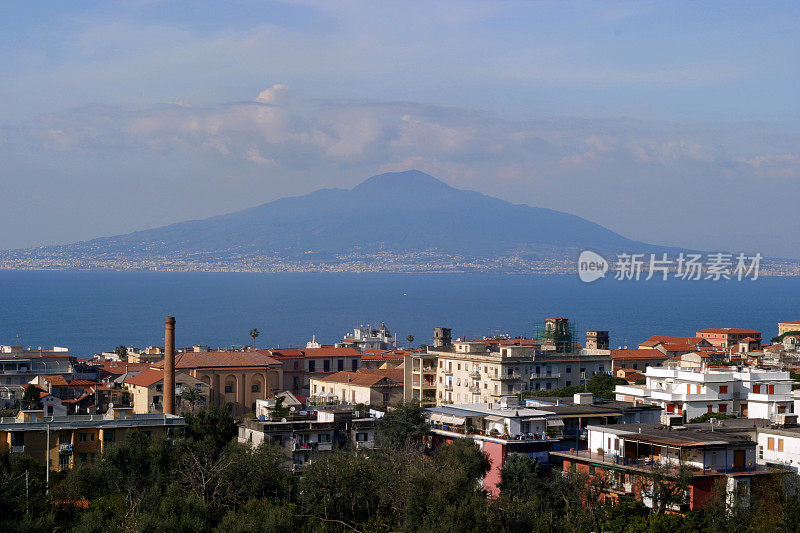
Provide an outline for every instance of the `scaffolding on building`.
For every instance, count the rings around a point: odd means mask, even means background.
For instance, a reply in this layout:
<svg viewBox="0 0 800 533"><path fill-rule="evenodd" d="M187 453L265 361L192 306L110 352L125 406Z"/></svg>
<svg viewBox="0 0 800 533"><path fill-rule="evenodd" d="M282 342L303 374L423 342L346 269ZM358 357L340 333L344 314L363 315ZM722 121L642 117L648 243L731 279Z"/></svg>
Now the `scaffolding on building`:
<svg viewBox="0 0 800 533"><path fill-rule="evenodd" d="M553 345L558 353L572 353L576 351L575 344L574 345L577 334L576 326L570 323L568 318L559 317L557 318L548 318L543 322L534 324L534 339L541 341L543 345Z"/></svg>

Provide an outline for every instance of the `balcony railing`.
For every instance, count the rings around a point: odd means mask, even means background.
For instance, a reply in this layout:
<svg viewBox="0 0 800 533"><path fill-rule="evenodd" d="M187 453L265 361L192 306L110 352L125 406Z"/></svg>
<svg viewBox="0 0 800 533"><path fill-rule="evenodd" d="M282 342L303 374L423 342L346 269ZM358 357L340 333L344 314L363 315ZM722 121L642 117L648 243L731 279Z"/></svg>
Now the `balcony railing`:
<svg viewBox="0 0 800 533"><path fill-rule="evenodd" d="M59 452L62 453L71 453L73 450L73 445L70 443L61 443L63 444L59 444Z"/></svg>
<svg viewBox="0 0 800 533"><path fill-rule="evenodd" d="M477 394L481 392L480 386L476 385L469 387L469 391L472 393Z"/></svg>
<svg viewBox="0 0 800 533"><path fill-rule="evenodd" d="M561 377L561 372L545 372L543 373L531 373L530 378L531 380L540 379L557 379Z"/></svg>
<svg viewBox="0 0 800 533"><path fill-rule="evenodd" d="M481 373L478 371L470 371L469 374L470 378L476 379L480 379L481 377Z"/></svg>
<svg viewBox="0 0 800 533"><path fill-rule="evenodd" d="M25 445L15 445L17 446L12 445L11 448L11 452L14 453L24 453L25 449Z"/></svg>

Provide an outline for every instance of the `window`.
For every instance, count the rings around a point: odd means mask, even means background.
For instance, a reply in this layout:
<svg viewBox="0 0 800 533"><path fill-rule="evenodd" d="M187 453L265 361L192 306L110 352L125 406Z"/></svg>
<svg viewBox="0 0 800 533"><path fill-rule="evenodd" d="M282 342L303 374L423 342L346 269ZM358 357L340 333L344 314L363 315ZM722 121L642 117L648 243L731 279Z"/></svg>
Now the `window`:
<svg viewBox="0 0 800 533"><path fill-rule="evenodd" d="M161 396L154 396L153 399L153 404L155 405L159 405L161 402Z"/></svg>
<svg viewBox="0 0 800 533"><path fill-rule="evenodd" d="M686 390L687 394L691 394L691 385L689 384L686 385Z"/></svg>
<svg viewBox="0 0 800 533"><path fill-rule="evenodd" d="M778 406L778 413L781 414L785 414L786 412L786 407L785 405L782 405Z"/></svg>
<svg viewBox="0 0 800 533"><path fill-rule="evenodd" d="M568 387L572 385L572 382L568 380L566 382L566 386Z"/></svg>
<svg viewBox="0 0 800 533"><path fill-rule="evenodd" d="M707 405L707 413L713 413L713 405Z"/></svg>
<svg viewBox="0 0 800 533"><path fill-rule="evenodd" d="M61 453L63 454L59 454L59 466L62 468L69 468L70 462L70 455L65 453Z"/></svg>
<svg viewBox="0 0 800 533"><path fill-rule="evenodd" d="M331 435L326 433L324 434L318 434L318 442L324 443L328 443L331 442Z"/></svg>
<svg viewBox="0 0 800 533"><path fill-rule="evenodd" d="M457 364L457 370L459 370L460 372L461 368L461 364L459 364L461 363Z"/></svg>
<svg viewBox="0 0 800 533"><path fill-rule="evenodd" d="M299 365L297 361L295 361L293 367L294 370L298 370L299 369Z"/></svg>
<svg viewBox="0 0 800 533"><path fill-rule="evenodd" d="M84 443L87 442L88 436L88 434L86 433L80 433L79 436L79 441L80 443ZM85 462L85 459L84 461L81 462Z"/></svg>
<svg viewBox="0 0 800 533"><path fill-rule="evenodd" d="M11 446L24 446L25 442L24 436L26 435L22 432L16 431L11 433Z"/></svg>
<svg viewBox="0 0 800 533"><path fill-rule="evenodd" d="M633 364L633 369L636 370L638 370L638 364L636 363Z"/></svg>
<svg viewBox="0 0 800 533"><path fill-rule="evenodd" d="M256 393L260 391L260 383L256 382L251 385L251 392L252 392Z"/></svg>
<svg viewBox="0 0 800 533"><path fill-rule="evenodd" d="M344 360L340 359L338 360L337 361L337 370L339 371L343 371L344 369Z"/></svg>
<svg viewBox="0 0 800 533"><path fill-rule="evenodd" d="M701 385L697 385L696 388L696 393L701 395L702 389Z"/></svg>
<svg viewBox="0 0 800 533"><path fill-rule="evenodd" d="M162 392L163 390L163 385L159 384L156 387L156 391L158 392Z"/></svg>
<svg viewBox="0 0 800 533"><path fill-rule="evenodd" d="M719 407L719 412L722 413L727 413L727 404L720 404Z"/></svg>
<svg viewBox="0 0 800 533"><path fill-rule="evenodd" d="M359 442L366 442L368 439L368 434L366 433L356 433L356 441Z"/></svg>
<svg viewBox="0 0 800 533"><path fill-rule="evenodd" d="M784 447L783 445L784 443L784 439L779 438L778 440L777 438L777 447L778 451L783 451Z"/></svg>
<svg viewBox="0 0 800 533"><path fill-rule="evenodd" d="M566 366L566 373L571 373L572 371L571 366Z"/></svg>
<svg viewBox="0 0 800 533"><path fill-rule="evenodd" d="M358 359L353 359L351 360L352 366L352 371L357 371L358 367Z"/></svg>
<svg viewBox="0 0 800 533"><path fill-rule="evenodd" d="M767 394L774 394L774 385L768 385L767 388Z"/></svg>
<svg viewBox="0 0 800 533"><path fill-rule="evenodd" d="M308 364L309 372L315 372L315 361L313 360L309 360Z"/></svg>
<svg viewBox="0 0 800 533"><path fill-rule="evenodd" d="M598 370L598 372L604 372L604 365L599 365Z"/></svg>
<svg viewBox="0 0 800 533"><path fill-rule="evenodd" d="M775 448L774 438L772 437L768 437L767 442L767 449L770 450L774 450Z"/></svg>
<svg viewBox="0 0 800 533"><path fill-rule="evenodd" d="M105 442L113 442L114 440L114 431L112 430L105 430L103 436L104 443Z"/></svg>
<svg viewBox="0 0 800 533"><path fill-rule="evenodd" d="M81 463L86 463L87 461L87 454L85 453L80 453L79 455L79 459Z"/></svg>
<svg viewBox="0 0 800 533"><path fill-rule="evenodd" d="M759 459L763 460L764 456L763 455L763 446L758 446L758 459Z"/></svg>
<svg viewBox="0 0 800 533"><path fill-rule="evenodd" d="M674 413L675 409L675 406L672 404L668 404L667 407L667 413Z"/></svg>
<svg viewBox="0 0 800 533"><path fill-rule="evenodd" d="M233 386L231 385L225 385L224 389L225 393L232 393L233 391Z"/></svg>
<svg viewBox="0 0 800 533"><path fill-rule="evenodd" d="M719 393L722 394L726 394L728 391L728 387L726 386L720 386Z"/></svg>
<svg viewBox="0 0 800 533"><path fill-rule="evenodd" d="M323 363L323 371L325 372L329 372L330 370L330 360L325 359Z"/></svg>
<svg viewBox="0 0 800 533"><path fill-rule="evenodd" d="M760 384L754 384L753 387L753 393L759 394L760 392L761 387Z"/></svg>
<svg viewBox="0 0 800 533"><path fill-rule="evenodd" d="M199 391L202 390L202 383L196 383L195 385L195 389Z"/></svg>

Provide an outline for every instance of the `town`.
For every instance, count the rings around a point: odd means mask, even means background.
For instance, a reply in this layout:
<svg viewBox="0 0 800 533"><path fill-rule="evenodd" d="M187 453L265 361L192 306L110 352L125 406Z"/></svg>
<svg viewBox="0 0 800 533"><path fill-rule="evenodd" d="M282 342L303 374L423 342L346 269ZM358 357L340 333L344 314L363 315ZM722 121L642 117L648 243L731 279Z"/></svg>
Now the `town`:
<svg viewBox="0 0 800 533"><path fill-rule="evenodd" d="M771 333L736 327L709 327L685 338L656 332L635 347L612 348L610 331L589 330L579 337L577 326L562 316L532 324L529 337L453 338L449 327L433 327L433 343L414 345L413 335L400 340L385 324L360 326L327 345L312 337L304 348L256 348L259 331L251 329L252 345L218 349L197 345L179 349L175 346L176 318L165 318L163 346L124 346L81 360L62 347L47 349L0 345L0 453L4 454L6 492L29 480L32 463L44 471L42 490L58 492L76 473L97 468L131 443L158 440L169 445L228 420L231 440L250 450L270 449L275 466L310 489L322 466L345 456L375 458L388 451L397 456L437 457L446 450L467 462L463 446L471 447L482 465L473 475L487 501L502 501L512 492L570 480L581 495L582 506L598 527L620 510L636 506L643 521L666 516L684 517L722 506L723 514L750 512L776 497L770 490L786 485L795 509L800 508L795 478L800 471L800 320L783 322ZM88 494L62 500L76 513L93 505ZM527 468L530 474L515 486L511 479ZM320 520L332 520L341 510L327 510ZM355 528L353 516L335 519Z"/></svg>

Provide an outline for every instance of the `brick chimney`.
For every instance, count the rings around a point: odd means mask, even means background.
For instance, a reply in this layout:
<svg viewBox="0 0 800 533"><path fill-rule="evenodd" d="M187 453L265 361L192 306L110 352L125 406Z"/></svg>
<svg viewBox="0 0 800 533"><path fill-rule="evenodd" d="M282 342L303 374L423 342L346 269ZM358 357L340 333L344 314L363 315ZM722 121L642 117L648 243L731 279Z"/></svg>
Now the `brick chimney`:
<svg viewBox="0 0 800 533"><path fill-rule="evenodd" d="M165 346L164 369L163 392L163 413L168 414L174 414L175 398L175 365L174 361L175 339L175 318L171 316L167 316L165 322Z"/></svg>

